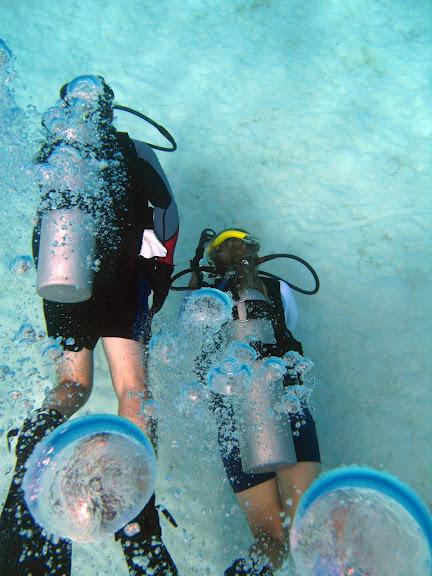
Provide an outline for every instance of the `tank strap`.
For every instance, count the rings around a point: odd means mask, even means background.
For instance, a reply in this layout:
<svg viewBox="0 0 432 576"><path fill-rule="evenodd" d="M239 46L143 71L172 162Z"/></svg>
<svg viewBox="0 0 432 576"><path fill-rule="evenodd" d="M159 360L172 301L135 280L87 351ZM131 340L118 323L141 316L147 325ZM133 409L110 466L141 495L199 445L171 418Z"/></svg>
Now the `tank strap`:
<svg viewBox="0 0 432 576"><path fill-rule="evenodd" d="M156 505L156 508L162 512L162 513L165 517L171 524L171 525L176 528L178 527L178 525L176 521L170 512L166 508L159 504L160 505Z"/></svg>
<svg viewBox="0 0 432 576"><path fill-rule="evenodd" d="M11 447L12 442L12 438L14 438L18 436L19 434L19 428L15 428L10 430L9 430L7 434L7 442L9 453L13 452L12 451L12 445Z"/></svg>
<svg viewBox="0 0 432 576"><path fill-rule="evenodd" d="M281 355L287 351L294 350L303 355L303 351L301 343L295 339L290 331L286 326L284 308L280 291L280 285L278 280L263 277L262 279L266 287L268 296L272 303L273 307L272 322L275 334L277 344L271 354L276 355Z"/></svg>
<svg viewBox="0 0 432 576"><path fill-rule="evenodd" d="M248 316L246 302L244 301L238 301L235 305L237 310L238 318L239 322L247 322L248 320Z"/></svg>

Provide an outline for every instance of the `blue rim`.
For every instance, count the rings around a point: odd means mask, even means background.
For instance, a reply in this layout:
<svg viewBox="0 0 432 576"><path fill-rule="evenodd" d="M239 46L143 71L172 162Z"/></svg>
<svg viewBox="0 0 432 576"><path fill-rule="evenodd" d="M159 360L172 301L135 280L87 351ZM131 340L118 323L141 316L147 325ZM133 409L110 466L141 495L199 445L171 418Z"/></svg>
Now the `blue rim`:
<svg viewBox="0 0 432 576"><path fill-rule="evenodd" d="M213 288L202 288L193 292L189 297L189 299L194 300L201 297L206 296L212 297L220 301L227 306L232 306L232 302L230 296L226 293L220 290Z"/></svg>
<svg viewBox="0 0 432 576"><path fill-rule="evenodd" d="M45 451L53 448L58 452L62 450L71 443L86 436L98 433L116 433L125 435L144 445L154 455L153 447L150 441L144 433L134 424L128 419L110 414L94 414L73 419L68 421L57 428L40 443L36 447L35 452L41 450Z"/></svg>
<svg viewBox="0 0 432 576"><path fill-rule="evenodd" d="M375 490L397 501L414 519L422 530L432 552L432 515L425 503L413 490L391 474L380 472L368 467L353 466L351 467L341 468L325 473L315 480L302 497L296 512L296 520L300 522L310 506L317 500L326 494L339 489L354 488L366 488Z"/></svg>
<svg viewBox="0 0 432 576"><path fill-rule="evenodd" d="M29 459L27 465L31 470L31 474L27 477L27 471L24 477L22 486L24 490L27 506L37 522L42 526L43 522L41 514L40 502L38 498L41 480L50 462L51 458L59 453L73 442L98 433L114 433L122 435L143 446L149 455L151 475L155 481L157 471L155 454L152 444L145 434L134 424L125 418L108 414L95 414L74 419L62 424L38 444ZM144 500L137 504L133 516L137 514L149 500Z"/></svg>
<svg viewBox="0 0 432 576"><path fill-rule="evenodd" d="M116 433L128 437L144 447L153 463L156 474L156 457L152 444L145 434L132 422L122 417L109 414L95 414L70 420L61 425L40 442L36 446L27 463L27 467L32 469L31 479L25 474L23 484L24 490L28 489L31 494L37 495L39 490L39 484L47 466L53 455L57 455L72 443L85 437L99 433ZM38 506L37 499L29 505L34 511Z"/></svg>

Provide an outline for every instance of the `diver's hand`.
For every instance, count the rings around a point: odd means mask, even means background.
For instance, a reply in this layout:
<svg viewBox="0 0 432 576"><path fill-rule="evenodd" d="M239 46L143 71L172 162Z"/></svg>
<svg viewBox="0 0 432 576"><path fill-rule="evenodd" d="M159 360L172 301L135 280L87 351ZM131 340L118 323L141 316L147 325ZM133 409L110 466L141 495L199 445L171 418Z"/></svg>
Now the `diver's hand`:
<svg viewBox="0 0 432 576"><path fill-rule="evenodd" d="M205 228L201 233L199 241L196 250L195 254L192 260L190 260L190 264L191 268L198 268L200 260L203 258L205 245L213 239L216 235L215 231L209 228Z"/></svg>
<svg viewBox="0 0 432 576"><path fill-rule="evenodd" d="M153 301L149 312L152 315L160 311L167 297L171 281L171 277L175 266L154 259L150 261L147 259L146 266L146 275L153 293Z"/></svg>

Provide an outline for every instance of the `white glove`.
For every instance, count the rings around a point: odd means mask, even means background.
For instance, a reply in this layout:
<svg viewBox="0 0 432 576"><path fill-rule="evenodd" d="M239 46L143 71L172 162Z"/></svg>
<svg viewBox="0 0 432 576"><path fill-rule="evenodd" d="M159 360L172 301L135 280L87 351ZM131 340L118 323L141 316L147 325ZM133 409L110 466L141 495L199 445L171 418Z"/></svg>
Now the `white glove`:
<svg viewBox="0 0 432 576"><path fill-rule="evenodd" d="M157 256L162 257L166 256L167 250L155 235L154 231L150 229L146 229L143 233L141 249L140 250L140 255L147 259Z"/></svg>

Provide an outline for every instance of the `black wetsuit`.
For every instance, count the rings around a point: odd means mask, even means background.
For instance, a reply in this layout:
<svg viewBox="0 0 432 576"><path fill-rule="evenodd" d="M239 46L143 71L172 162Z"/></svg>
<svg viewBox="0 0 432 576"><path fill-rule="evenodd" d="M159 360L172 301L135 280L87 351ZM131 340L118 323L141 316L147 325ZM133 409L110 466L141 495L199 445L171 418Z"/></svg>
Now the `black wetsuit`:
<svg viewBox="0 0 432 576"><path fill-rule="evenodd" d="M96 258L99 263L95 276L92 297L87 301L75 304L63 304L44 300L43 304L48 336L61 339L61 344L66 349L79 352L82 348L93 349L99 337L108 336L138 340L148 309L147 303L150 290L147 274L148 262L139 255L143 230L153 228L157 237L167 250L167 256L157 259L159 263L171 266L178 232L178 211L169 183L153 150L146 144L129 138L128 134L115 132L115 141L104 151L108 161L120 151L126 177L123 184L119 184L115 173L107 172L103 192L107 202L113 209L107 212L106 230L96 236ZM38 222L33 235L33 253L36 261L38 257L41 213L40 209ZM52 149L42 149L40 160L44 160L52 153ZM41 202L42 209L47 206L46 197ZM68 206L66 197L64 207Z"/></svg>

